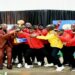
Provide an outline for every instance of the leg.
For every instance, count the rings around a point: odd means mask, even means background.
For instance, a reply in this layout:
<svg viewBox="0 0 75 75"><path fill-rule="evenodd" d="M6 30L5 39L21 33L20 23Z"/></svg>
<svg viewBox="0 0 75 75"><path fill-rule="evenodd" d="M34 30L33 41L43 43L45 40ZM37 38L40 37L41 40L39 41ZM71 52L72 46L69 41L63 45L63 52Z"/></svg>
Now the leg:
<svg viewBox="0 0 75 75"><path fill-rule="evenodd" d="M22 44L21 44L17 46L18 52L18 57L19 63L23 64L21 63L23 63L22 56L22 50L23 52L22 46L23 48Z"/></svg>
<svg viewBox="0 0 75 75"><path fill-rule="evenodd" d="M65 46L64 46L62 50L61 50L63 54L64 62L63 63L64 65L69 63L68 58L69 60L68 54L69 48Z"/></svg>
<svg viewBox="0 0 75 75"><path fill-rule="evenodd" d="M12 69L12 51L11 47L7 46L6 48L7 58L7 67L8 69Z"/></svg>
<svg viewBox="0 0 75 75"><path fill-rule="evenodd" d="M29 46L27 44L23 44L23 52L24 62L25 64L26 56L26 52L29 48Z"/></svg>
<svg viewBox="0 0 75 75"><path fill-rule="evenodd" d="M49 64L52 63L53 63L53 58L51 54L52 52L52 47L51 49L50 44L46 44L48 45L45 45L45 52L44 52L46 57Z"/></svg>
<svg viewBox="0 0 75 75"><path fill-rule="evenodd" d="M41 63L41 66L45 65L44 64L44 48L42 48L38 50L38 56L37 61L38 59Z"/></svg>
<svg viewBox="0 0 75 75"><path fill-rule="evenodd" d="M18 54L17 55L18 50L17 49L17 45L13 46L12 50L12 54L13 64L15 64L15 61Z"/></svg>
<svg viewBox="0 0 75 75"><path fill-rule="evenodd" d="M30 59L32 51L33 50L29 48L29 49L26 50L25 58L26 56L25 61L28 65L32 65L31 59Z"/></svg>
<svg viewBox="0 0 75 75"><path fill-rule="evenodd" d="M30 48L26 50L25 59L25 63L24 67L26 68L30 68L33 67L30 57L31 57L32 50Z"/></svg>
<svg viewBox="0 0 75 75"><path fill-rule="evenodd" d="M0 69L3 69L3 55L4 57L3 51L4 53L3 49L0 49Z"/></svg>
<svg viewBox="0 0 75 75"><path fill-rule="evenodd" d="M62 65L59 60L59 56L57 55L59 51L59 49L57 48L53 48L52 54L53 58L54 61L53 61L56 66L57 64L60 68Z"/></svg>
<svg viewBox="0 0 75 75"><path fill-rule="evenodd" d="M74 55L73 55L75 51L75 47L70 47L69 55L70 59L69 60L71 67L75 69L75 60Z"/></svg>
<svg viewBox="0 0 75 75"><path fill-rule="evenodd" d="M53 48L52 54L54 61L53 61L55 65L57 65L56 71L62 71L64 68L64 66L62 66L61 62L60 62L58 54L59 50L59 48Z"/></svg>

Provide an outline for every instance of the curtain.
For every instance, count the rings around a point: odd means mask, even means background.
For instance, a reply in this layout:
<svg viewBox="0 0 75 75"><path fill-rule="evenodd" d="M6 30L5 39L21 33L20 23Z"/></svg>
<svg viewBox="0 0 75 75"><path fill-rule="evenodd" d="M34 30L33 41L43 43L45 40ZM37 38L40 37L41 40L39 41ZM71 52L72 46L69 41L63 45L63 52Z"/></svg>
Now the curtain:
<svg viewBox="0 0 75 75"><path fill-rule="evenodd" d="M12 24L16 24L17 22L17 20L22 19L26 22L31 22L33 26L34 25L39 25L40 24L44 26L48 24L52 23L52 20L75 20L75 11L71 11L57 10L32 10L30 11L14 11L6 12L8 11L4 12L0 12L0 24L3 23Z"/></svg>

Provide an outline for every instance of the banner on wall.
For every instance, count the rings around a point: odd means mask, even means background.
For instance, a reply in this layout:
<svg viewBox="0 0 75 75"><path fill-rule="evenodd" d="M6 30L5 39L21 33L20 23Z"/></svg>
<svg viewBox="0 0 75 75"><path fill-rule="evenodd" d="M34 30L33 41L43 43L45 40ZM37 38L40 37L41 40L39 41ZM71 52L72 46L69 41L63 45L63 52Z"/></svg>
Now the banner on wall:
<svg viewBox="0 0 75 75"><path fill-rule="evenodd" d="M59 28L60 29L64 29L66 25L67 29L70 29L72 24L75 24L75 20L61 20L61 22ZM53 20L53 24L57 24L59 20Z"/></svg>

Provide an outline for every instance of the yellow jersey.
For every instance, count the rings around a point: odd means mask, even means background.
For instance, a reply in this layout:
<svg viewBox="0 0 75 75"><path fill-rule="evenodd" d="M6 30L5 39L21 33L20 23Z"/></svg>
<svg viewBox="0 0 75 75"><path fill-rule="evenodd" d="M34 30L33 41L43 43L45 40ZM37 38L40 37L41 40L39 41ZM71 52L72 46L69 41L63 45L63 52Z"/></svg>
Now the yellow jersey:
<svg viewBox="0 0 75 75"><path fill-rule="evenodd" d="M47 42L49 42L51 47L54 47L62 49L63 48L63 44L59 37L58 36L55 31L51 30L53 31L49 31L46 36L42 36L41 34L41 36L37 36L38 39L47 40L49 41Z"/></svg>

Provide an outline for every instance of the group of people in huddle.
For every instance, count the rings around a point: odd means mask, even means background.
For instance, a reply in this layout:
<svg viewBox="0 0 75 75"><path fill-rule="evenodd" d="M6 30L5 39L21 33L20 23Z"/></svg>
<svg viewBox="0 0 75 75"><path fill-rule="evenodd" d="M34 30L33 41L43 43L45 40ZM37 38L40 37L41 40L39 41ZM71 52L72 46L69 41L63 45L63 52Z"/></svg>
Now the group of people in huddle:
<svg viewBox="0 0 75 75"><path fill-rule="evenodd" d="M64 29L59 30L58 28L60 24L60 22L56 25L50 24L45 27L44 27L41 25L32 25L31 23L27 22L25 24L24 20L18 20L17 23L18 24L14 26L11 30L7 30L7 25L5 24L1 24L0 27L0 69L4 69L3 68L5 61L6 56L7 58L7 67L8 69L12 69L12 68L15 63L17 57L18 62L17 65L18 68L24 67L26 68L30 68L34 67L35 60L36 58L36 62L38 66L50 67L53 66L56 68L56 71L61 71L65 69L64 65L68 64L74 72L75 68L75 59L74 55L75 51L75 24L71 25L71 29L63 30ZM22 42L17 42L16 39L18 38L23 39L27 40ZM45 58L47 59L47 63L45 63Z"/></svg>

